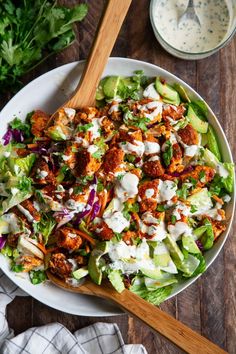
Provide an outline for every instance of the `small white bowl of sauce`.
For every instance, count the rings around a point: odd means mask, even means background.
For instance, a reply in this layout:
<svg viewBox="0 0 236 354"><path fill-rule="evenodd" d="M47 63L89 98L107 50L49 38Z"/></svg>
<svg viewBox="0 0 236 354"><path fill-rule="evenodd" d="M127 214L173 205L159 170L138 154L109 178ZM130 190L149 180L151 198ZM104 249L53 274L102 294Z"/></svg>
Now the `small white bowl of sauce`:
<svg viewBox="0 0 236 354"><path fill-rule="evenodd" d="M184 19L178 23L180 17L186 9L188 4L188 0L152 0L150 6L150 17L155 36L164 49L174 56L184 59L201 59L211 55L227 44L236 32L236 0L195 0L194 5L195 11L200 21L200 25L192 19Z"/></svg>

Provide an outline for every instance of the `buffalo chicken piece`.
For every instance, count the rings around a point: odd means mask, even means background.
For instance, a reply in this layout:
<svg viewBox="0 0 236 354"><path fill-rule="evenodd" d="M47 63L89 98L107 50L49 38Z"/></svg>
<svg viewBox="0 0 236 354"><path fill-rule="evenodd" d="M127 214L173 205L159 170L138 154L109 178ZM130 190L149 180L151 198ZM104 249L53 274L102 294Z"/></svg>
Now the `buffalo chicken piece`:
<svg viewBox="0 0 236 354"><path fill-rule="evenodd" d="M73 269L73 264L67 260L66 256L62 253L54 253L56 254L52 254L52 255L49 262L49 267L50 271L58 276L63 279L70 277L71 273Z"/></svg>
<svg viewBox="0 0 236 354"><path fill-rule="evenodd" d="M62 227L55 232L55 236L57 241L57 245L70 251L73 251L79 249L82 243L82 239L81 238L79 234L78 236L77 230L69 227Z"/></svg>

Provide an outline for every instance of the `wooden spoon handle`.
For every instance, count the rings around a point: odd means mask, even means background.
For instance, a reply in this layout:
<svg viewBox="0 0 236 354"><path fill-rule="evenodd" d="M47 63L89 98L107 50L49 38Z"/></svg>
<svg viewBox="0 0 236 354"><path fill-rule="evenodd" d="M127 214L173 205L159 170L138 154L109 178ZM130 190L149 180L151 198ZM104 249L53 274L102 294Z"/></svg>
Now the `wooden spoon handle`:
<svg viewBox="0 0 236 354"><path fill-rule="evenodd" d="M116 303L127 312L143 321L146 324L174 343L179 347L188 353L194 354L198 353L211 354L223 354L227 353L222 349L207 339L180 322L155 306L149 303L130 291L129 290L125 290L120 294L113 289L107 284L107 286L98 286L90 282L82 286L85 290L85 292L106 298L108 298Z"/></svg>
<svg viewBox="0 0 236 354"><path fill-rule="evenodd" d="M98 28L96 36L92 46L88 60L79 84L73 96L64 106L75 108L94 105L96 90L109 57L119 32L132 0L108 0L107 5Z"/></svg>

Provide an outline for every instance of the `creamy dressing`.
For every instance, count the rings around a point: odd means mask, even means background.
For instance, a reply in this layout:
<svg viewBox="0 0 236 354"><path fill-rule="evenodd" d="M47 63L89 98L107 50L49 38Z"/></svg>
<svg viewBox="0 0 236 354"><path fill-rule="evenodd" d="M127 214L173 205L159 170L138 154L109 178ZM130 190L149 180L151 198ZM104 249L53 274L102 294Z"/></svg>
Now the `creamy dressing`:
<svg viewBox="0 0 236 354"><path fill-rule="evenodd" d="M179 220L181 219L181 215L185 216L189 216L190 214L190 207L189 207L183 203L179 202L178 202L175 207L175 208L172 213L172 215L174 215L178 221Z"/></svg>
<svg viewBox="0 0 236 354"><path fill-rule="evenodd" d="M115 112L119 111L119 105L117 104L115 104L111 106L108 112L109 114L113 114L111 113Z"/></svg>
<svg viewBox="0 0 236 354"><path fill-rule="evenodd" d="M160 160L160 157L156 155L157 156L153 156L148 159L148 161L156 161Z"/></svg>
<svg viewBox="0 0 236 354"><path fill-rule="evenodd" d="M155 84L153 83L149 85L148 85L144 91L143 92L143 97L152 99L157 100L161 99L160 98L160 95L158 93L155 88Z"/></svg>
<svg viewBox="0 0 236 354"><path fill-rule="evenodd" d="M185 234L187 235L191 235L192 233L192 229L185 223L181 221L178 221L174 224L176 225L168 225L168 230L170 234L173 238L175 241L179 240L181 235Z"/></svg>
<svg viewBox="0 0 236 354"><path fill-rule="evenodd" d="M229 9L225 0L194 0L195 11L200 21L201 26L195 21L191 19L183 19L178 25L178 20L187 8L188 0L177 0L175 1L165 0L156 1L153 16L155 25L161 37L171 46L179 50L190 53L198 53L211 50L217 47L224 39L227 35L229 28L231 15Z"/></svg>
<svg viewBox="0 0 236 354"><path fill-rule="evenodd" d="M87 150L90 154L92 154L96 152L98 150L98 146L94 145L90 145Z"/></svg>
<svg viewBox="0 0 236 354"><path fill-rule="evenodd" d="M101 136L101 127L102 121L104 117L100 118L93 118L92 121L93 126L88 129L88 132L89 130L92 134L92 138L93 140Z"/></svg>
<svg viewBox="0 0 236 354"><path fill-rule="evenodd" d="M121 233L126 227L129 227L130 223L123 215L122 212L118 211L116 212L107 218L104 219L109 228L113 230L113 232Z"/></svg>
<svg viewBox="0 0 236 354"><path fill-rule="evenodd" d="M188 145L190 146L185 146L185 156L193 157L198 153L199 147L198 145Z"/></svg>
<svg viewBox="0 0 236 354"><path fill-rule="evenodd" d="M70 108L64 108L64 111L66 115L69 119L69 120L73 120L74 116L75 118L76 111L74 109Z"/></svg>
<svg viewBox="0 0 236 354"><path fill-rule="evenodd" d="M119 145L124 152L128 154L133 153L137 154L136 155L141 157L143 155L145 148L143 142L135 140L133 144L129 142L123 142L119 143Z"/></svg>
<svg viewBox="0 0 236 354"><path fill-rule="evenodd" d="M157 142L149 141L145 141L144 144L145 150L145 154L150 154L159 153L160 151L160 146Z"/></svg>
<svg viewBox="0 0 236 354"><path fill-rule="evenodd" d="M151 198L155 193L154 189L147 189L145 192L145 197L147 198Z"/></svg>
<svg viewBox="0 0 236 354"><path fill-rule="evenodd" d="M115 193L118 198L123 202L129 199L130 198L134 198L138 193L138 186L139 180L137 176L136 175L129 172L128 172L120 179L122 180L117 181L117 183L115 187Z"/></svg>
<svg viewBox="0 0 236 354"><path fill-rule="evenodd" d="M158 202L162 202L171 200L176 194L177 186L173 181L168 181L170 180L163 181L159 179L158 190Z"/></svg>

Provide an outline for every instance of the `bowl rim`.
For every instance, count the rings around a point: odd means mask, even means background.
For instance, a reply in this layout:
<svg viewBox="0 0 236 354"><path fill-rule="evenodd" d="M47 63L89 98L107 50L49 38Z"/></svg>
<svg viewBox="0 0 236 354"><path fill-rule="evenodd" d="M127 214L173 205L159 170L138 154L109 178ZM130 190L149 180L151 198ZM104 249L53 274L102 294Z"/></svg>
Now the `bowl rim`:
<svg viewBox="0 0 236 354"><path fill-rule="evenodd" d="M202 56L207 57L221 49L229 43L236 33L236 21L230 34L225 40L223 39L216 47L206 51L194 52L187 52L176 48L168 43L163 37L160 33L154 21L154 5L157 0L151 0L149 8L149 13L151 25L156 38L160 44L161 44L160 40L164 42L164 43L170 51L171 55L176 55L171 52L173 51L177 53L175 54L181 56L182 54L182 59L185 55L186 59L196 59L197 56Z"/></svg>
<svg viewBox="0 0 236 354"><path fill-rule="evenodd" d="M200 99L203 100L203 99L192 87L182 80L177 76L162 68L154 64L139 60L129 58L119 57L110 57L108 60L109 63L124 62L124 64L128 61L135 65L135 63L143 66L144 73L145 71L145 66L154 69L152 70L160 71L163 76L167 75L172 81L178 81L182 84L192 93ZM86 60L79 60L81 61L76 61L65 64L51 70L41 75L30 82L19 91L3 108L0 113L0 117L2 116L7 108L14 103L17 97L24 96L24 92L32 86L37 82L38 83L43 80L48 76L57 71L60 72L61 68L71 67L72 71L76 66L82 65ZM236 192L235 187L232 196L232 210L230 218L227 223L227 227L225 234L221 240L221 243L218 250L215 251L208 263L206 267L206 271L208 269L217 257L222 249L229 235L231 228L233 220L235 208L235 200ZM227 153L229 157L229 162L233 162L231 150L227 139L219 121L214 113L211 108L207 105L208 109L211 116L218 129L223 137L223 142L225 145ZM181 288L178 290L174 290L173 293L168 296L166 300L168 300L175 296L184 290L198 279L202 274L198 274L196 277L188 279L181 284ZM30 291L27 291L29 295L48 306L56 309L62 311L75 315L75 313L67 309L47 303L45 299ZM87 316L96 317L111 316L118 315L124 313L117 310L117 312L112 312L101 314L96 314L92 313L86 314L80 314L80 316ZM10 271L6 271L2 268L0 263L0 269L17 285L23 290L25 291L23 286L17 284L15 280L14 273ZM5 256L0 254L0 259Z"/></svg>

